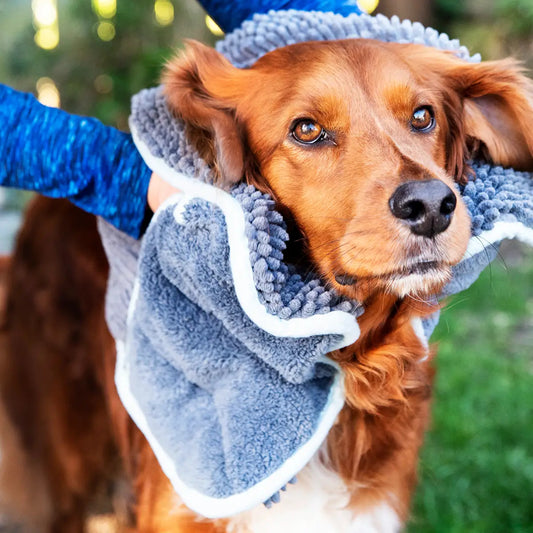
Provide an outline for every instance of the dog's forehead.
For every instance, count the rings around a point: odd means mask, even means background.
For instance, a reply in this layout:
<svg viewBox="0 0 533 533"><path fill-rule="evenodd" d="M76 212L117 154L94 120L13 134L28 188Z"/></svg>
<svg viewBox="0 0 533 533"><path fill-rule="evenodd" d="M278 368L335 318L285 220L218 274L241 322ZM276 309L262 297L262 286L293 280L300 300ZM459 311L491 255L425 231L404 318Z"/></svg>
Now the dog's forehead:
<svg viewBox="0 0 533 533"><path fill-rule="evenodd" d="M345 68L349 69L355 66L362 68L381 65L382 66L395 67L399 70L409 71L407 63L402 60L402 47L392 43L387 43L371 39L355 38L349 39L326 41L311 41L293 44L276 49L264 55L251 68L264 71L273 70L277 71L288 70L295 72L303 72L312 71L315 67L331 65L338 69ZM381 75L382 71L375 74Z"/></svg>
<svg viewBox="0 0 533 533"><path fill-rule="evenodd" d="M312 41L294 44L277 49L260 58L252 68L264 74L271 79L272 86L279 84L287 85L288 79L293 93L307 94L314 93L319 97L321 91L329 92L333 89L338 92L346 90L350 93L359 92L376 94L376 86L396 85L406 88L417 83L416 74L408 63L402 59L402 47L395 47L393 43L385 43L370 39L356 38L332 41Z"/></svg>

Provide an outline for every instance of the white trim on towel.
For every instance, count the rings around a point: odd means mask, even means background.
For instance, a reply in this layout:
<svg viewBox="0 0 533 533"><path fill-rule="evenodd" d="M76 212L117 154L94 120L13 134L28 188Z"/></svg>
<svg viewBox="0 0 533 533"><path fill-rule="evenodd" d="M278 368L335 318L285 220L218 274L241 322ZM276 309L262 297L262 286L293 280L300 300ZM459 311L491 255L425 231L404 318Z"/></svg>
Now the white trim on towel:
<svg viewBox="0 0 533 533"><path fill-rule="evenodd" d="M533 228L526 227L523 223L515 220L501 220L496 222L491 230L485 231L478 236L471 237L466 251L462 261L466 260L479 253L489 246L507 239L516 239L533 247Z"/></svg>

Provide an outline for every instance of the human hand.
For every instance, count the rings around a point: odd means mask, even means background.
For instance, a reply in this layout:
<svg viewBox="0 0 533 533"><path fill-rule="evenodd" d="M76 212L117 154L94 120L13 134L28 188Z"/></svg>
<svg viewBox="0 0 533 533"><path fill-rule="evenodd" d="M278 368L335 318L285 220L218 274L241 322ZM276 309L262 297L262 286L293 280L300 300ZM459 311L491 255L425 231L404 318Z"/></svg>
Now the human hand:
<svg viewBox="0 0 533 533"><path fill-rule="evenodd" d="M156 212L160 205L168 198L174 194L181 192L155 173L152 173L147 192L147 199L150 209L154 212Z"/></svg>

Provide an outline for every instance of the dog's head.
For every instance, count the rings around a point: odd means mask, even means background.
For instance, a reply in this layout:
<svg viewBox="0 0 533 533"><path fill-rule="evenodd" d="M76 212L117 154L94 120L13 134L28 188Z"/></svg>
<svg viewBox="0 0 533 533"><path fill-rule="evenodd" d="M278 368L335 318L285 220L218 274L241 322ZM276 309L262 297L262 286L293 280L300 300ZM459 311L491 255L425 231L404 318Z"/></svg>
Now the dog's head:
<svg viewBox="0 0 533 533"><path fill-rule="evenodd" d="M482 157L499 164L533 170L533 130L532 85L512 60L473 64L428 47L357 39L340 41L303 43L281 48L262 57L249 69L236 69L215 50L192 42L183 54L168 64L163 78L170 107L188 124L190 137L201 154L214 169L222 185L245 179L272 194L282 207L290 212L305 239L310 257L322 275L345 294L363 300L376 291L388 291L398 295L431 293L439 290L465 252L470 234L468 215L453 183L465 180L470 157Z"/></svg>

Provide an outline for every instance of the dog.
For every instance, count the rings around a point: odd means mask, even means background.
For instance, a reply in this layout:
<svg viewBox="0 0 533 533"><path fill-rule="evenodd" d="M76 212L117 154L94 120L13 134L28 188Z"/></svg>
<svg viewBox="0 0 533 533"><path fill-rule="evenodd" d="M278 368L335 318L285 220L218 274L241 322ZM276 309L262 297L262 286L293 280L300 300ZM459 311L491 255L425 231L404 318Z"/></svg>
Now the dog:
<svg viewBox="0 0 533 533"><path fill-rule="evenodd" d="M123 526L139 532L392 532L401 530L408 517L411 494L416 482L417 458L429 420L433 354L420 334L420 320L437 309L434 300L465 253L470 235L470 220L454 184L466 181L471 157L524 170L533 170L533 85L512 60L468 64L451 54L423 46L355 39L295 44L269 52L248 69L236 69L215 50L193 42L164 68L163 83L171 112L186 123L189 140L214 171L221 188L244 180L271 194L288 221L291 238L290 259L316 271L340 293L363 302L365 311L359 320L361 335L353 345L329 354L344 369L346 404L323 446L272 510L259 507L228 519L207 521L182 506L147 443L121 406L113 384L114 343L105 325L103 307L108 266L92 218L64 201L40 198L30 207L11 259L4 266L5 301L0 332L0 435L4 443L0 473L0 505L29 531L80 532L95 487L116 480L118 463L131 488L124 498Z"/></svg>

